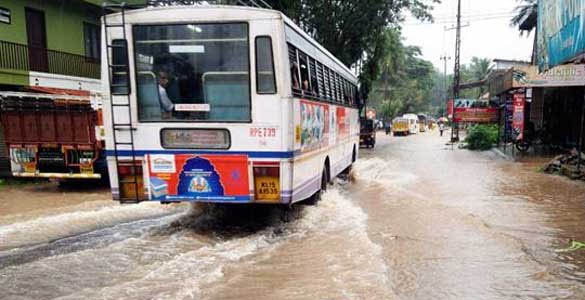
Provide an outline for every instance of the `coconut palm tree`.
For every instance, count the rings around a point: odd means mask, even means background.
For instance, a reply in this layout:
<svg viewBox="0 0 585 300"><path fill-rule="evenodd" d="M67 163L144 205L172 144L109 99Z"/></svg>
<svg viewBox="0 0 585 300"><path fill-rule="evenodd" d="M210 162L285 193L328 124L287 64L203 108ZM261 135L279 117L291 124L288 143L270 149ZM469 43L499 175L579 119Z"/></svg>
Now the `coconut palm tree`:
<svg viewBox="0 0 585 300"><path fill-rule="evenodd" d="M486 58L473 57L469 66L468 70L473 80L478 81L485 80L493 69L492 61L490 59ZM478 88L478 97L480 97L487 92L487 87L483 85Z"/></svg>
<svg viewBox="0 0 585 300"><path fill-rule="evenodd" d="M521 35L524 33L528 33L529 34L536 28L538 12L538 0L516 0L521 3L513 10L518 13L510 20L510 25L514 27L519 27Z"/></svg>

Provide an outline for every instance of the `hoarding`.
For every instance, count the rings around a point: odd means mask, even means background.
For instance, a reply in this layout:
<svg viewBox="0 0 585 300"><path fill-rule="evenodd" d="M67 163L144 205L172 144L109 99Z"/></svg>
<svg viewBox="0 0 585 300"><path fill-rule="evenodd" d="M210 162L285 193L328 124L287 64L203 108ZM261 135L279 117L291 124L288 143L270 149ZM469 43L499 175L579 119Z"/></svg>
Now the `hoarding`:
<svg viewBox="0 0 585 300"><path fill-rule="evenodd" d="M513 88L532 87L556 87L579 86L585 86L585 65L579 65L569 64L554 67L543 72L540 74L535 66L515 66L512 71L513 83Z"/></svg>
<svg viewBox="0 0 585 300"><path fill-rule="evenodd" d="M538 1L537 44L537 59L540 71L543 71L566 62L574 58L585 51L585 34L584 30L585 20L585 0L540 0Z"/></svg>
<svg viewBox="0 0 585 300"><path fill-rule="evenodd" d="M491 123L497 121L497 107L490 107L489 102L484 100L466 99L455 99L455 114L454 118L455 122L483 123Z"/></svg>
<svg viewBox="0 0 585 300"><path fill-rule="evenodd" d="M517 93L513 95L512 125L512 132L514 140L523 140L524 136L524 117L525 111L524 113L525 103L525 97L523 93Z"/></svg>

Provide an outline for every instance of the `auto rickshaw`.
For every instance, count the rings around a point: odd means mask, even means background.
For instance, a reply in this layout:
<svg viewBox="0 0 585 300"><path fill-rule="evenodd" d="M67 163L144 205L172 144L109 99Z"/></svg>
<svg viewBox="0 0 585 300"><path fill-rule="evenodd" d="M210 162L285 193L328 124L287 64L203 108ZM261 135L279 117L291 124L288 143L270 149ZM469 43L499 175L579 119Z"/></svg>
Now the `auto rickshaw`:
<svg viewBox="0 0 585 300"><path fill-rule="evenodd" d="M360 118L360 147L364 146L365 147L372 148L375 146L376 140L376 132L375 127L374 120L370 119L366 119L362 118L361 120Z"/></svg>

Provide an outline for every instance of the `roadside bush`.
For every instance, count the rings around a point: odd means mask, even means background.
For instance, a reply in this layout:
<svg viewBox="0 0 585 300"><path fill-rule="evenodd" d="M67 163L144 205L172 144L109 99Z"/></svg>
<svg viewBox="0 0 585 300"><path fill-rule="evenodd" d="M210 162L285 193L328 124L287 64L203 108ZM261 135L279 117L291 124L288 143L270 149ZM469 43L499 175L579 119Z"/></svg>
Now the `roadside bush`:
<svg viewBox="0 0 585 300"><path fill-rule="evenodd" d="M482 151L491 149L496 142L497 144L498 133L498 129L497 125L475 125L471 127L465 140L467 144L467 148L471 150L478 150Z"/></svg>

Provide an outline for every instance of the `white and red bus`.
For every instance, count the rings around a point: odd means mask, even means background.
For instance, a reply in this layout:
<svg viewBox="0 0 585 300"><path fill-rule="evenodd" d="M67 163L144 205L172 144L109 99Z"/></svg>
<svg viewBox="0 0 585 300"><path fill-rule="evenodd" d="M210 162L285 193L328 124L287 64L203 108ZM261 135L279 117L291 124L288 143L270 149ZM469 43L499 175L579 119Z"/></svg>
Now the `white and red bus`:
<svg viewBox="0 0 585 300"><path fill-rule="evenodd" d="M351 166L358 156L359 144L359 105L356 75L279 11L238 6L198 5L153 7L123 11L105 16L103 20L102 83L109 87L104 105L106 128L106 150L113 198L125 202L149 200L163 202L195 201L206 202L291 204L309 198L325 188L333 178Z"/></svg>

